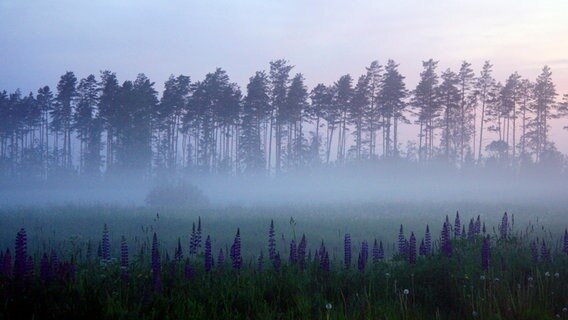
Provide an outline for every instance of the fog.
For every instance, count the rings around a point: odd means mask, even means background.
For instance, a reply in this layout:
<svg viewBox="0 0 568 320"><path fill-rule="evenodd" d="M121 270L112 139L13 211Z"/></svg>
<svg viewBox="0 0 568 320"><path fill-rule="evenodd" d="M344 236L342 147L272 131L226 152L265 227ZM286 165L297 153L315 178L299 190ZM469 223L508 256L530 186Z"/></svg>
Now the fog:
<svg viewBox="0 0 568 320"><path fill-rule="evenodd" d="M27 183L21 180L3 180L0 189L0 207L43 205L62 205L71 204L86 205L101 204L139 206L147 205L146 198L151 190L167 185L182 189L192 185L199 189L212 207L237 206L261 206L306 204L313 205L377 203L461 202L543 204L564 202L568 197L564 175L534 170L520 174L497 168L450 170L443 166L419 166L398 163L394 164L362 164L339 168L306 169L291 173L282 173L274 176L216 175L178 175L165 179L144 180L125 176L100 180L77 179ZM166 201L165 206L180 206L175 200L170 203ZM181 206L193 207L193 201L189 200Z"/></svg>

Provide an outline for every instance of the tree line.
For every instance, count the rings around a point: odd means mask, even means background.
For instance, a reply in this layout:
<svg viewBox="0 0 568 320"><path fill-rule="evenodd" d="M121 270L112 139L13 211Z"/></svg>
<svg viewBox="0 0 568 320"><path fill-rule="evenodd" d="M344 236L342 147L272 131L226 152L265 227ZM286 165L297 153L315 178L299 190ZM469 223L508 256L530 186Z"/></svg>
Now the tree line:
<svg viewBox="0 0 568 320"><path fill-rule="evenodd" d="M457 71L447 70L439 72L436 60L423 61L418 85L410 91L396 61L388 60L385 66L374 60L357 79L347 73L331 84L318 84L309 91L302 73L293 73L294 67L285 59L270 61L269 71L259 71L250 77L245 92L220 67L197 82L184 75L170 76L160 97L153 82L142 73L133 81L119 82L115 73L106 70L79 80L72 71L62 74L54 90L48 86L41 87L36 93L0 92L0 175L6 177L28 177L45 179L62 174L99 177L125 171L146 176L183 171L211 173L255 173L275 174L306 168L344 165L358 161L383 161L443 162L452 167L485 166L491 163L514 168L532 164L564 163L564 156L558 152L549 136L550 120L568 115L568 95L559 103L550 68L546 65L536 80L525 79L516 72L500 83L492 75L492 64L487 60L477 76L470 63L464 61ZM399 139L401 125L414 125L419 134L404 146Z"/></svg>

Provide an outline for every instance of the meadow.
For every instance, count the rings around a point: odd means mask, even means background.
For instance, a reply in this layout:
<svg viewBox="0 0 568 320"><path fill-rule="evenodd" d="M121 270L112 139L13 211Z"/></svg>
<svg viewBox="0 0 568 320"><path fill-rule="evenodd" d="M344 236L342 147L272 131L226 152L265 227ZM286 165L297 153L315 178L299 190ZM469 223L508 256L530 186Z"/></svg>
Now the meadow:
<svg viewBox="0 0 568 320"><path fill-rule="evenodd" d="M563 204L530 204L455 202L383 203L333 205L229 206L204 209L77 205L7 208L0 210L0 242L2 267L0 279L0 319L100 318L105 319L488 319L568 319L568 241L564 232L568 222ZM431 239L428 249L423 243L428 224ZM459 231L455 220L459 209Z"/></svg>

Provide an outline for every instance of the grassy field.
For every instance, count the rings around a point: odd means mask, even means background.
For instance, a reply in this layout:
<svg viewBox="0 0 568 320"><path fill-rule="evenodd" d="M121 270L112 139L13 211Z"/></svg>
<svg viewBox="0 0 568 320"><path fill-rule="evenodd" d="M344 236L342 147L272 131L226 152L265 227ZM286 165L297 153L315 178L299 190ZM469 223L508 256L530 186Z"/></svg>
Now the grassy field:
<svg viewBox="0 0 568 320"><path fill-rule="evenodd" d="M539 319L568 318L568 257L563 251L563 238L568 219L563 205L529 205L458 203L378 203L361 205L309 206L231 207L202 209L88 206L72 206L15 208L0 210L0 246L10 249L14 264L14 240L20 228L25 228L27 239L27 255L32 257L34 274L27 268L26 277L4 272L0 281L1 295L5 302L0 310L0 319L96 317L114 319L402 319ZM451 258L440 252L440 232L448 214L452 227L457 209L465 226L479 215L487 230L470 238L451 240L453 248ZM430 254L418 257L416 263L408 263L408 256L400 255L398 239L401 223L408 241L411 231L417 236L417 248L429 224L434 247ZM357 261L363 241L369 242L369 253L375 239L383 242L386 259L373 262L370 256L362 271ZM303 234L307 242L304 267L289 261L291 239L298 244ZM240 231L243 264L240 270L233 270L229 256L237 227ZM154 233L158 239L161 289L156 290L151 251ZM201 217L202 243L196 254L188 255L193 224ZM268 257L268 232L272 219L275 226L275 248L282 260L279 268ZM95 253L102 240L104 223L108 226L110 261ZM483 238L490 234L490 262L488 270L483 270L481 262ZM213 268L206 270L204 243L207 236L211 237ZM352 237L352 263L346 269L344 240L347 233ZM121 236L129 247L129 266L121 269ZM322 267L322 257L314 257L324 241L331 268ZM504 211L510 213L506 237L500 237L499 225ZM543 239L551 251L551 258L541 257ZM175 251L179 240L184 257L176 262ZM538 239L538 258L535 262L531 244ZM216 259L220 249L224 251L226 262L220 265ZM262 250L262 267L258 262ZM44 252L47 263L41 263ZM54 264L53 251L57 257Z"/></svg>

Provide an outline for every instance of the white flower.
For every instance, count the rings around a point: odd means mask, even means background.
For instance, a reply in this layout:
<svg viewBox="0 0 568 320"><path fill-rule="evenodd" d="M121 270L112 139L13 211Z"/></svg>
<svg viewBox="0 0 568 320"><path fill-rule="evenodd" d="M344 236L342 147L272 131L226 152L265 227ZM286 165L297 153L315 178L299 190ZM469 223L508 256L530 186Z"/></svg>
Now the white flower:
<svg viewBox="0 0 568 320"><path fill-rule="evenodd" d="M500 280L500 279L496 277L494 280L495 282L499 282Z"/></svg>
<svg viewBox="0 0 568 320"><path fill-rule="evenodd" d="M568 308L566 307L565 307L561 310L565 313L567 313L568 312Z"/></svg>
<svg viewBox="0 0 568 320"><path fill-rule="evenodd" d="M486 279L485 275L481 275L480 278L480 280L485 281Z"/></svg>
<svg viewBox="0 0 568 320"><path fill-rule="evenodd" d="M390 273L387 272L385 275L386 277L390 277Z"/></svg>
<svg viewBox="0 0 568 320"><path fill-rule="evenodd" d="M473 318L474 317L477 317L478 315L477 311L474 310L472 313Z"/></svg>
<svg viewBox="0 0 568 320"><path fill-rule="evenodd" d="M404 295L408 295L409 294L409 290L408 289L404 289L403 292Z"/></svg>
<svg viewBox="0 0 568 320"><path fill-rule="evenodd" d="M332 308L332 304L331 303L327 303L325 306L326 310L330 311Z"/></svg>
<svg viewBox="0 0 568 320"><path fill-rule="evenodd" d="M545 272L545 277L550 277L550 273L549 272Z"/></svg>
<svg viewBox="0 0 568 320"><path fill-rule="evenodd" d="M529 276L528 279L529 282L532 282L533 281L533 277L531 276Z"/></svg>
<svg viewBox="0 0 568 320"><path fill-rule="evenodd" d="M554 277L558 279L560 275L557 271L554 275Z"/></svg>

